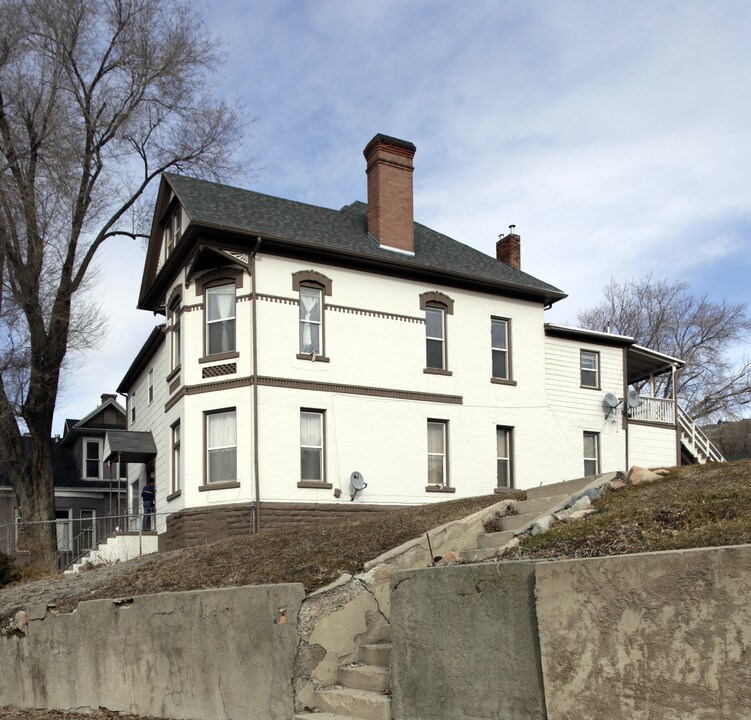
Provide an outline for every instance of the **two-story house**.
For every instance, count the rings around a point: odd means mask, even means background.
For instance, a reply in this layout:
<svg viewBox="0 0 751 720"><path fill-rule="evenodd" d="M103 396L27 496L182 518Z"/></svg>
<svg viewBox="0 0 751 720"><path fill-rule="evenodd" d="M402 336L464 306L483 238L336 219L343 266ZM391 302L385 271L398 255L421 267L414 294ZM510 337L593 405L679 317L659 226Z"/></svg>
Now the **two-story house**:
<svg viewBox="0 0 751 720"><path fill-rule="evenodd" d="M163 316L123 378L118 391L128 396L128 430L152 435L157 454L150 463L129 465L130 502L135 510L147 472L156 471L158 512L179 512L169 523L165 548L184 542L192 518L211 512L238 524L265 528L291 519L473 496L624 468L632 464L673 465L680 461L681 436L675 399L640 398L628 389L661 373L674 373L683 362L637 346L632 339L545 323L544 310L565 297L561 289L521 271L519 235L501 237L494 258L413 221L412 196L414 144L377 134L365 148L368 200L334 210L172 174L163 175L157 199L138 307Z"/></svg>
<svg viewBox="0 0 751 720"><path fill-rule="evenodd" d="M104 456L105 437L115 438L119 434L125 432L127 425L124 408L118 403L115 394L103 394L99 405L82 420L66 419L63 436L50 439L53 451L53 472L57 542L61 565L65 566L71 559L96 546L98 541L109 532L111 523L108 519L126 513L126 464ZM25 549L17 547L17 525L22 519L7 474L0 469L0 551L15 554ZM27 436L22 439L31 453L31 438Z"/></svg>

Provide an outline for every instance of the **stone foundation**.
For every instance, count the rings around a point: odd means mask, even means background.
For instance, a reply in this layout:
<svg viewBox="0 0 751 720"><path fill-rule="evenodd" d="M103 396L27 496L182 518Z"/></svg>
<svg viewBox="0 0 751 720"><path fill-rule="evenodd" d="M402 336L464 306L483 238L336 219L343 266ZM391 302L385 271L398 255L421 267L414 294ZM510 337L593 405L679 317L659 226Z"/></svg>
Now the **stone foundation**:
<svg viewBox="0 0 751 720"><path fill-rule="evenodd" d="M219 507L194 509L177 512L167 518L167 531L159 536L159 552L166 551L214 542L228 536L249 534L255 531L255 507L253 502ZM327 522L345 517L353 513L367 514L394 509L398 506L333 503L328 504L278 503L262 503L260 509L262 532L292 525Z"/></svg>

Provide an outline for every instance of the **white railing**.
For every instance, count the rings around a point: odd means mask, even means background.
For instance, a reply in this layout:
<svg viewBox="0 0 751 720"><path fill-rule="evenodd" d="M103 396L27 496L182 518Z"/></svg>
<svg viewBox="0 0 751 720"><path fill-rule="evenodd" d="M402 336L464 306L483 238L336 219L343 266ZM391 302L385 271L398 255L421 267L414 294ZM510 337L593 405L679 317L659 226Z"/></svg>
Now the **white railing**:
<svg viewBox="0 0 751 720"><path fill-rule="evenodd" d="M652 422L670 424L675 424L675 402L671 399L642 396L640 406L629 408L628 413L629 420Z"/></svg>
<svg viewBox="0 0 751 720"><path fill-rule="evenodd" d="M718 449L696 424L690 416L678 407L678 420L681 433L681 440L701 463L711 460L715 462L725 462L725 459Z"/></svg>

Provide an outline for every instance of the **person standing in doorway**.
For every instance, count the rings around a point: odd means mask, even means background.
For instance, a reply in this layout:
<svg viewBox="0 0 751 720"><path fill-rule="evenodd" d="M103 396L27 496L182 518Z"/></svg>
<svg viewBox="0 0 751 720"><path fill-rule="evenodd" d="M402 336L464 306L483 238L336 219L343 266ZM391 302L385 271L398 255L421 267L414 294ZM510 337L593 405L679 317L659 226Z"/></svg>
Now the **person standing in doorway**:
<svg viewBox="0 0 751 720"><path fill-rule="evenodd" d="M141 493L143 505L143 520L142 529L145 531L151 530L152 518L155 512L155 477L153 473L150 473L148 480Z"/></svg>

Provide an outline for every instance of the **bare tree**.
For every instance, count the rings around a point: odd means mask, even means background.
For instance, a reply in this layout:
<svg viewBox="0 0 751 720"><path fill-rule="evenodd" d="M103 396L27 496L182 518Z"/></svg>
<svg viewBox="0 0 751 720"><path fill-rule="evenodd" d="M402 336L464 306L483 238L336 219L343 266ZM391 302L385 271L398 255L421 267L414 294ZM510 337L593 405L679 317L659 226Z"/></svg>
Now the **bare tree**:
<svg viewBox="0 0 751 720"><path fill-rule="evenodd" d="M746 340L751 332L751 324L746 305L712 301L706 295L696 296L687 283L656 277L651 273L640 279L632 279L622 282L612 279L604 289L605 300L596 306L577 315L582 327L601 331L609 328L613 332L632 337L641 345L684 360L687 366L678 374L677 391L680 404L694 418L708 420L725 417L735 417L751 400L751 362L746 360L736 365L730 360L730 352ZM672 392L669 377L658 383L658 391L667 398Z"/></svg>
<svg viewBox="0 0 751 720"><path fill-rule="evenodd" d="M243 126L240 107L214 99L209 83L221 60L218 44L185 0L0 0L0 346L0 454L26 521L54 519L51 434L53 416L63 364L72 342L85 346L97 332L90 311L75 312L94 257L102 243L114 235L143 236L131 221L154 178L167 169L217 178L232 175L243 167L235 154ZM25 539L40 561L52 563L56 546L54 526ZM21 431L29 431L31 451L25 454Z"/></svg>

